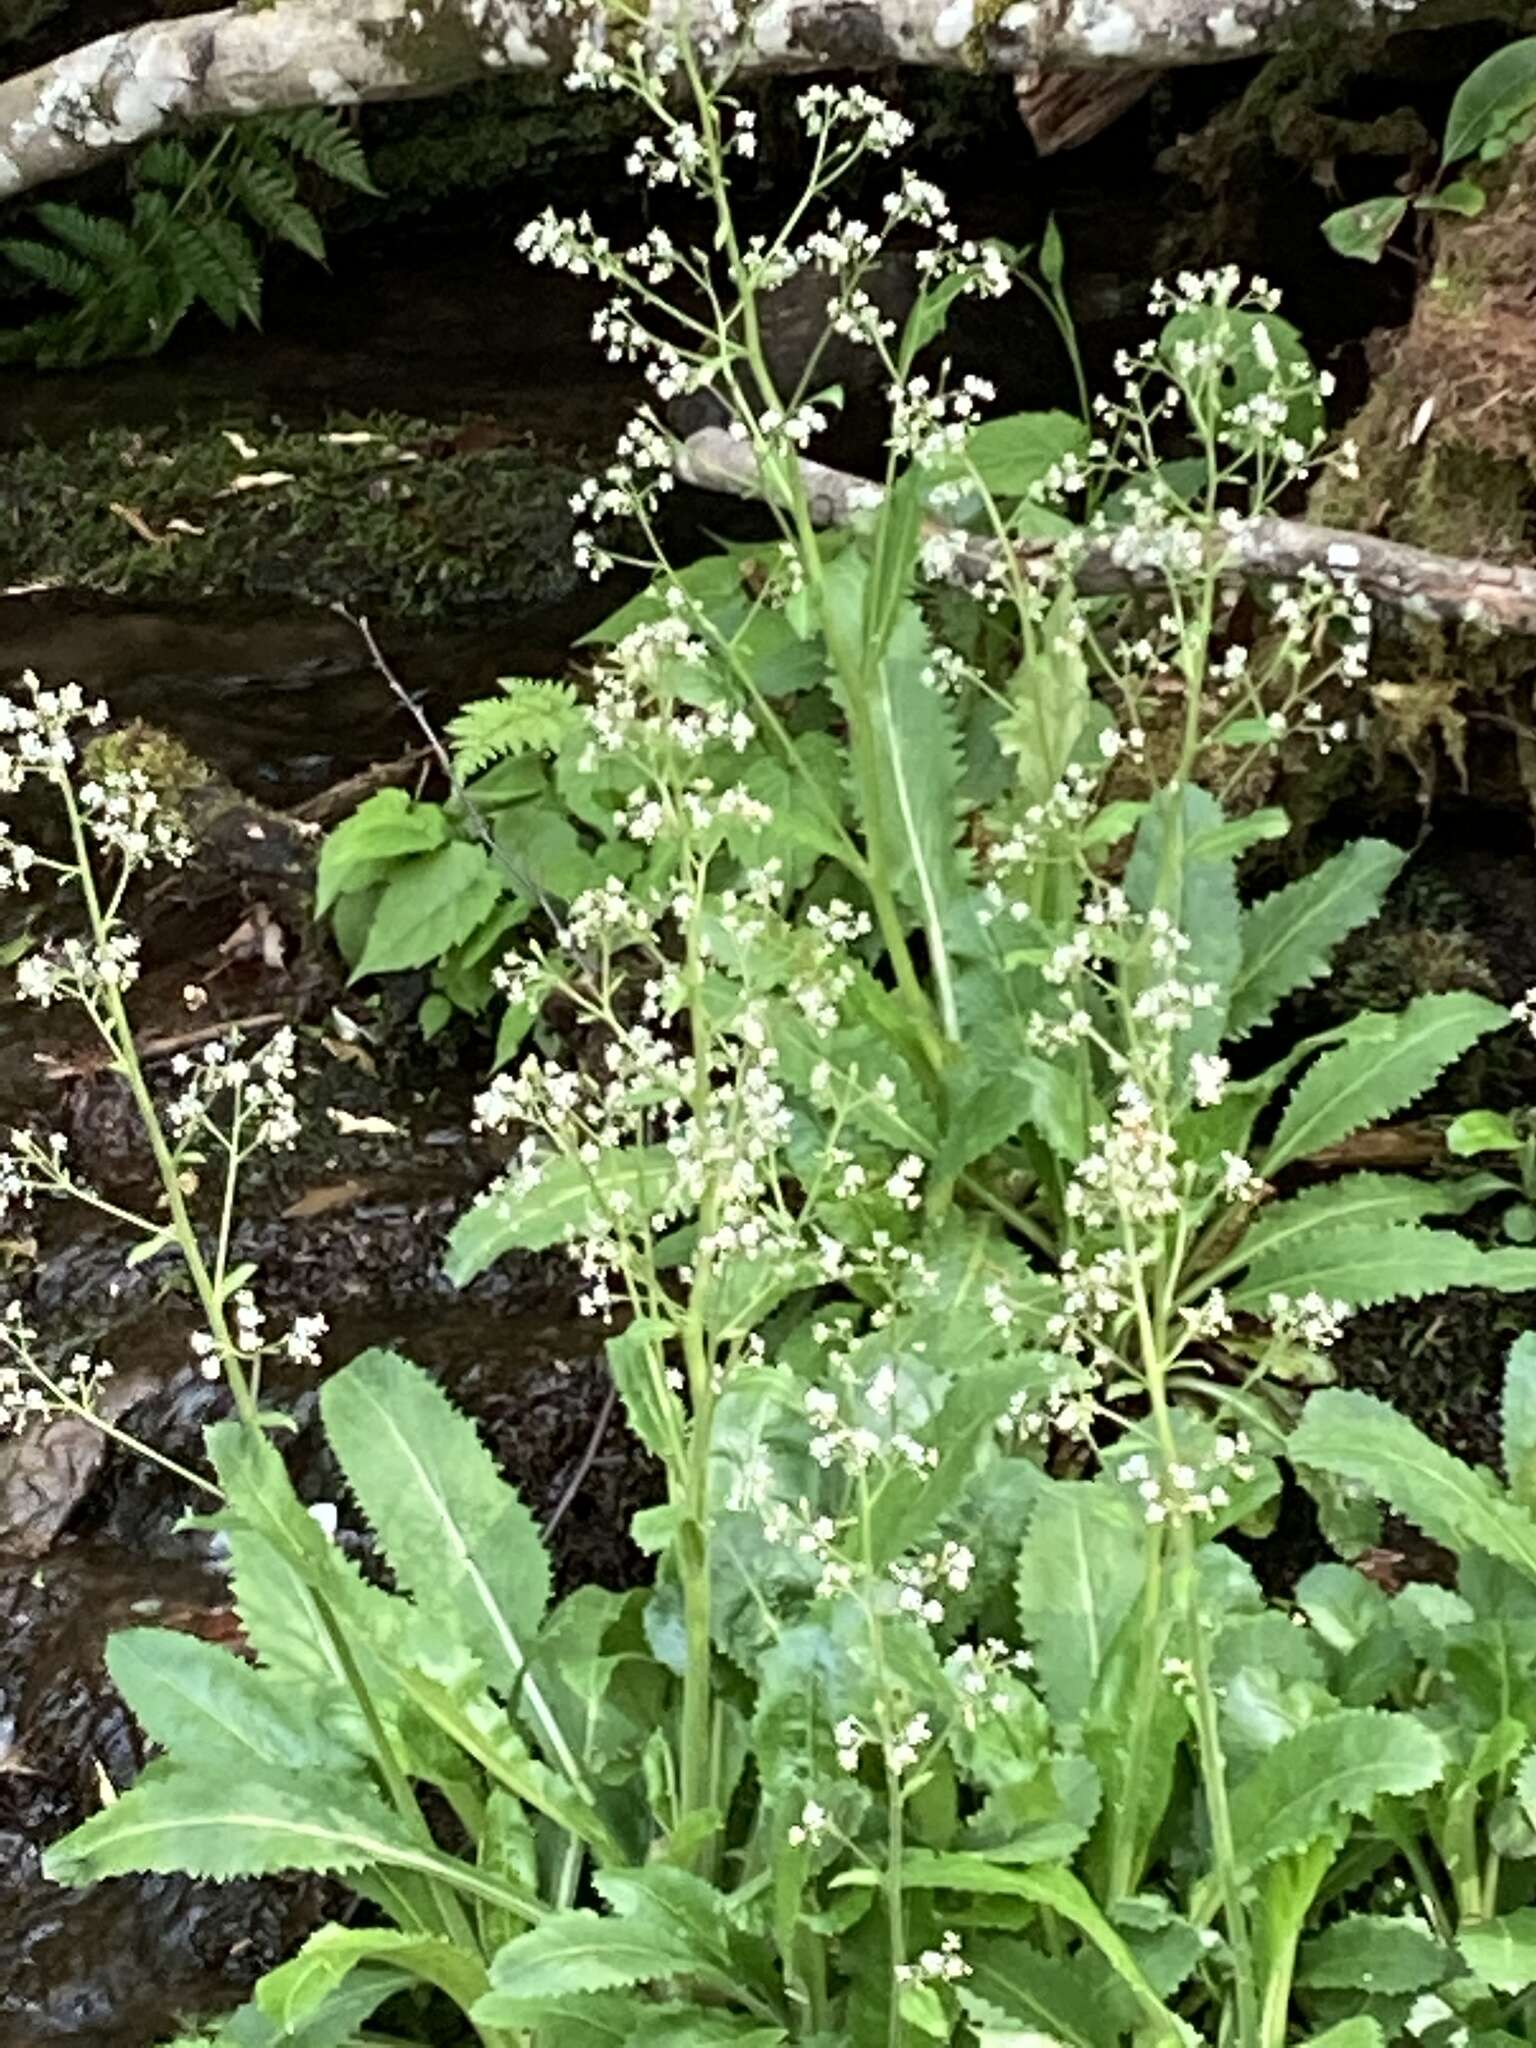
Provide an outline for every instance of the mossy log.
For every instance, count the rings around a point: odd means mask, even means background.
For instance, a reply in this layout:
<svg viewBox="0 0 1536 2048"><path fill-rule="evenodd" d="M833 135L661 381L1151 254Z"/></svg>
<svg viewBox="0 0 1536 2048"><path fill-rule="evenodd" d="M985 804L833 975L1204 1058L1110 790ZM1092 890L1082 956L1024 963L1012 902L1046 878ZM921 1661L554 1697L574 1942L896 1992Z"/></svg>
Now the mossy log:
<svg viewBox="0 0 1536 2048"><path fill-rule="evenodd" d="M516 69L557 74L570 68L577 40L602 39L604 16L599 5L573 19L530 0L253 0L253 4L154 21L108 35L0 84L0 198L74 175L177 124L317 104L337 105L442 94L488 74ZM869 72L901 65L1031 72L1054 68L1169 68L1252 55L1307 31L1322 13L1340 35L1464 17L1476 0L763 0L737 8L716 0L657 0L648 19L657 38L674 38L680 26L739 73Z"/></svg>

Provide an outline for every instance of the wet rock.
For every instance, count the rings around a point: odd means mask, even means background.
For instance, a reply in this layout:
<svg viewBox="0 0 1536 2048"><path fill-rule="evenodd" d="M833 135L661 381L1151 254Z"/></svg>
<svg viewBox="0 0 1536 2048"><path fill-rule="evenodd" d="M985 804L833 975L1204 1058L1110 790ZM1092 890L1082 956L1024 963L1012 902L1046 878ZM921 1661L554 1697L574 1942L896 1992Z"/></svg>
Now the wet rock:
<svg viewBox="0 0 1536 2048"><path fill-rule="evenodd" d="M0 1549L21 1558L39 1558L49 1551L100 1470L105 1455L106 1440L93 1424L75 1416L61 1415L0 1442Z"/></svg>
<svg viewBox="0 0 1536 2048"><path fill-rule="evenodd" d="M217 1886L178 1878L123 1879L78 1894L46 1884L39 1869L43 1847L101 1805L104 1786L126 1787L144 1761L139 1736L106 1677L102 1646L115 1628L148 1624L187 1628L217 1638L231 1628L226 1581L204 1561L166 1562L104 1543L73 1545L43 1562L0 1555L0 2038L11 2048L70 2042L77 2048L127 2048L156 2039L178 2013L214 2011L227 2006L325 1915L331 1893L318 1880Z"/></svg>

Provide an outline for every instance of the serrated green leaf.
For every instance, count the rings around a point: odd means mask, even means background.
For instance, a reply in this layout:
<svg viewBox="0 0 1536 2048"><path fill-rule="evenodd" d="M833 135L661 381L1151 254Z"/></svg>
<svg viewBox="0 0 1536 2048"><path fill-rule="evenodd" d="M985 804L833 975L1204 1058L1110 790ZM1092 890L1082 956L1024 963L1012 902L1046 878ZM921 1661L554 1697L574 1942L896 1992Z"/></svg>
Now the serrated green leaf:
<svg viewBox="0 0 1536 2048"><path fill-rule="evenodd" d="M1309 875L1260 899L1242 915L1242 957L1232 994L1228 1033L1241 1038L1266 1021L1284 997L1315 982L1327 972L1335 949L1348 934L1374 918L1407 857L1403 851L1383 840L1363 839L1352 843Z"/></svg>
<svg viewBox="0 0 1536 2048"><path fill-rule="evenodd" d="M1144 916L1156 908L1166 912L1190 943L1180 971L1192 983L1211 984L1216 1000L1197 1011L1194 1026L1180 1036L1179 1051L1184 1060L1194 1051L1214 1052L1225 1033L1228 1005L1241 961L1241 919L1234 861L1229 853L1200 854L1193 850L1202 838L1217 844L1226 821L1217 799L1196 785L1188 783L1158 792L1139 826L1124 883L1131 906Z"/></svg>
<svg viewBox="0 0 1536 2048"><path fill-rule="evenodd" d="M471 2016L479 2025L517 2025L524 2002L616 1989L718 1972L715 1950L697 1943L667 1918L646 1914L632 1920L601 1916L584 1908L552 1913L542 1924L505 1945L493 1959L490 1970L491 1990L476 2004Z"/></svg>
<svg viewBox="0 0 1536 2048"><path fill-rule="evenodd" d="M483 846L478 843L452 842L407 861L388 879L375 905L364 951L350 978L422 967L469 937L494 906L503 889L504 878Z"/></svg>
<svg viewBox="0 0 1536 2048"><path fill-rule="evenodd" d="M595 1890L621 1919L667 1929L678 1942L723 1968L730 1966L729 1926L724 1897L705 1880L684 1869L657 1864L644 1869L601 1871L593 1879Z"/></svg>
<svg viewBox="0 0 1536 2048"><path fill-rule="evenodd" d="M632 1430L654 1455L665 1460L673 1456L684 1437L683 1411L677 1397L662 1375L664 1368L651 1369L653 1357L659 1361L663 1346L675 1335L671 1324L659 1318L636 1317L621 1333L608 1339L604 1351Z"/></svg>
<svg viewBox="0 0 1536 2048"><path fill-rule="evenodd" d="M330 1775L292 1773L279 1779L155 1764L124 1794L44 1852L44 1871L52 1882L77 1885L135 1872L194 1875L221 1881L297 1870L342 1875L377 1867L438 1878L471 1896L522 1905L521 1895L414 1837L391 1809L361 1786L340 1788Z"/></svg>
<svg viewBox="0 0 1536 2048"><path fill-rule="evenodd" d="M1275 1744L1232 1790L1232 1827L1241 1864L1254 1871L1281 1857L1306 1849L1344 1816L1368 1816L1385 1797L1419 1794L1438 1782L1446 1766L1443 1746L1428 1727L1411 1716L1368 1709L1346 1709L1315 1720Z"/></svg>
<svg viewBox="0 0 1536 2048"><path fill-rule="evenodd" d="M958 1988L960 2003L980 2026L993 2028L1000 2047L1008 2042L1007 2021L1048 2042L1067 2043L1069 2048L1105 2048L1102 2009L1094 1988L1073 1963L1046 1955L1018 1936L988 1936L966 1942L965 1956L971 1972Z"/></svg>
<svg viewBox="0 0 1536 2048"><path fill-rule="evenodd" d="M1476 1975L1495 1990L1505 1993L1523 1992L1536 1981L1536 1907L1527 1906L1477 1925L1464 1925L1456 1943L1463 1958Z"/></svg>
<svg viewBox="0 0 1536 2048"><path fill-rule="evenodd" d="M1385 2048L1385 2037L1381 2023L1370 2015L1358 2015L1332 2026L1322 2033L1309 2036L1301 2048Z"/></svg>
<svg viewBox="0 0 1536 2048"><path fill-rule="evenodd" d="M354 1496L376 1532L398 1583L425 1605L449 1605L493 1683L510 1692L525 1673L528 1649L549 1603L550 1566L533 1517L499 1473L476 1428L421 1369L390 1351L368 1351L326 1381L320 1395L326 1431Z"/></svg>
<svg viewBox="0 0 1536 2048"><path fill-rule="evenodd" d="M1033 1647L1040 1684L1058 1721L1069 1722L1082 1718L1116 1634L1134 1606L1142 1587L1146 1566L1144 1531L1123 1493L1110 1484L1061 1483L1051 1486L1036 1506L1020 1551L1016 1582L1019 1625Z"/></svg>
<svg viewBox="0 0 1536 2048"><path fill-rule="evenodd" d="M1494 1175L1480 1174L1432 1182L1409 1174L1359 1171L1320 1184L1265 1207L1222 1269L1288 1254L1317 1231L1351 1230L1417 1221L1429 1216L1462 1215L1504 1185Z"/></svg>
<svg viewBox="0 0 1536 2048"><path fill-rule="evenodd" d="M1270 1178L1289 1162L1309 1156L1402 1109L1424 1092L1440 1074L1482 1037L1508 1023L1506 1008L1468 990L1449 994L1420 996L1399 1013L1366 1013L1348 1024L1339 1043L1311 1064L1292 1094L1260 1171Z"/></svg>
<svg viewBox="0 0 1536 2048"><path fill-rule="evenodd" d="M1521 1507L1536 1514L1536 1333L1526 1333L1515 1342L1508 1355L1501 1410L1502 1435L1501 1452L1506 1480L1512 1497Z"/></svg>
<svg viewBox="0 0 1536 2048"><path fill-rule="evenodd" d="M618 1195L643 1208L659 1209L676 1188L675 1160L663 1145L611 1151L590 1166L569 1158L551 1158L542 1165L539 1181L516 1197L503 1188L492 1188L459 1220L450 1234L446 1271L455 1285L464 1286L510 1250L543 1250L578 1236L605 1213L603 1204Z"/></svg>
<svg viewBox="0 0 1536 2048"><path fill-rule="evenodd" d="M1462 1288L1520 1292L1536 1288L1536 1251L1481 1247L1457 1233L1415 1224L1395 1224L1375 1228L1308 1232L1255 1258L1245 1279L1230 1294L1231 1305L1262 1314L1273 1292L1296 1298L1314 1291L1357 1307Z"/></svg>
<svg viewBox="0 0 1536 2048"><path fill-rule="evenodd" d="M355 1768L356 1758L317 1721L314 1699L295 1689L290 1680L254 1668L235 1653L179 1631L141 1627L117 1633L107 1643L107 1664L110 1676L147 1735L180 1765L270 1768L297 1771Z"/></svg>
<svg viewBox="0 0 1536 2048"><path fill-rule="evenodd" d="M1355 1914L1333 1924L1300 1948L1296 1981L1312 1989L1362 1992L1371 1996L1392 1996L1424 1990L1444 1980L1454 1966L1453 1958L1426 1927L1411 1920L1383 1915Z"/></svg>
<svg viewBox="0 0 1536 2048"><path fill-rule="evenodd" d="M477 1958L443 1938L386 1928L352 1928L330 1923L316 1931L292 1960L269 1972L256 1987L255 2001L260 2010L285 2030L285 2037L311 2016L360 1966L382 1961L402 1973L402 1982L414 1978L447 1992L465 2011L487 1988L486 1972Z"/></svg>
<svg viewBox="0 0 1536 2048"><path fill-rule="evenodd" d="M641 2008L625 2041L625 2048L777 2048L789 2038L781 2027L761 2024L744 2015L701 2004L669 2003L661 2007Z"/></svg>
<svg viewBox="0 0 1536 2048"><path fill-rule="evenodd" d="M1508 1563L1536 1582L1536 1519L1500 1492L1488 1475L1463 1463L1426 1437L1411 1421L1374 1397L1355 1390L1326 1389L1311 1396L1287 1448L1294 1463L1327 1471L1365 1487L1433 1538L1457 1551L1481 1550Z"/></svg>
<svg viewBox="0 0 1536 2048"><path fill-rule="evenodd" d="M975 1895L1018 1898L1045 1909L1077 1928L1097 1950L1153 2020L1165 2024L1176 2038L1178 2030L1124 1939L1103 1915L1085 1886L1064 1866L1043 1865L1026 1869L996 1863L981 1855L966 1853L938 1853L914 1848L902 1859L901 1872L903 1888L944 1890ZM852 1874L863 1880L866 1872Z"/></svg>
<svg viewBox="0 0 1536 2048"><path fill-rule="evenodd" d="M1022 662L1007 684L1007 705L993 729L998 746L1013 758L1015 790L1020 801L1044 806L1060 783L1088 723L1093 702L1088 683L1086 658L1066 630L1072 598L1065 590L1057 596L1039 628L1039 644L1030 658Z"/></svg>

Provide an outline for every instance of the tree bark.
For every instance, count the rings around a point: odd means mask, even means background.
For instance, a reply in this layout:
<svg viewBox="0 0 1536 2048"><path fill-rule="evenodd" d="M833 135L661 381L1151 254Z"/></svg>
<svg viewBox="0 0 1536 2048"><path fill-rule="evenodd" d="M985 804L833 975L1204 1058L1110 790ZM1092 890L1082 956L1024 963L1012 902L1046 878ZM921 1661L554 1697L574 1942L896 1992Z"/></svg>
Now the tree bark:
<svg viewBox="0 0 1536 2048"><path fill-rule="evenodd" d="M1234 578L1288 584L1319 570L1341 581L1350 580L1375 601L1419 617L1481 625L1489 630L1536 635L1536 570L1444 555L1369 535L1272 517L1254 520L1218 537L1222 565ZM752 449L722 429L710 427L692 435L680 448L677 467L681 479L700 488L751 498L764 497ZM1160 585L1162 572L1126 564L1109 541L1090 545L1074 561L1075 581L1084 594L1101 595ZM801 464L817 525L847 525L854 515L853 492L868 492L868 481L819 463ZM967 535L953 571L956 581L978 584L997 562L999 542ZM1052 562L1058 544L1044 540L1018 543L1020 560ZM934 533L947 531L937 522L929 522Z"/></svg>
<svg viewBox="0 0 1536 2048"><path fill-rule="evenodd" d="M256 4L149 23L110 35L0 84L0 198L73 175L176 124L303 106L431 96L509 68L562 73L571 63L574 29L534 0L256 0ZM1467 0L1003 0L741 0L741 23L721 37L715 0L658 0L649 12L654 34L666 36L684 16L697 40L710 42L743 73L861 72L906 65L1022 72L1047 68L1172 67L1256 54L1308 21L1350 34L1441 18Z"/></svg>

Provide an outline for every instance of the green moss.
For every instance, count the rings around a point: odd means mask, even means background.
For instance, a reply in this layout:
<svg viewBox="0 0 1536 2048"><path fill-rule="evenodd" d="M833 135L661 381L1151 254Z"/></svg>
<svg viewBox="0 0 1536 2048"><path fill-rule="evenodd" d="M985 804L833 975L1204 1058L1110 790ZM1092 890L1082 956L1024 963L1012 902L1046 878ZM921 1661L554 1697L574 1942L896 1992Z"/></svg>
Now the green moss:
<svg viewBox="0 0 1536 2048"><path fill-rule="evenodd" d="M527 182L569 177L575 169L600 163L639 133L644 119L633 103L614 95L570 94L561 81L519 75L469 87L438 99L370 110L369 155L375 180L397 208L420 206L459 192L485 193L505 184L518 184L520 208L527 211Z"/></svg>
<svg viewBox="0 0 1536 2048"><path fill-rule="evenodd" d="M64 10L67 0L0 0L0 43L20 42L29 37L45 22Z"/></svg>
<svg viewBox="0 0 1536 2048"><path fill-rule="evenodd" d="M139 773L164 804L179 811L187 796L215 781L214 771L176 736L138 719L89 741L84 751L84 764L88 777L99 778L110 773Z"/></svg>
<svg viewBox="0 0 1536 2048"><path fill-rule="evenodd" d="M498 440L498 431L379 414L363 420L341 415L321 430L291 430L280 424L231 423L249 456L221 429L166 427L142 434L114 427L57 448L36 445L0 456L0 555L12 583L36 582L164 601L192 601L212 595L347 602L399 617L438 617L482 605L527 606L552 602L575 589L568 501L577 473L522 439Z"/></svg>

